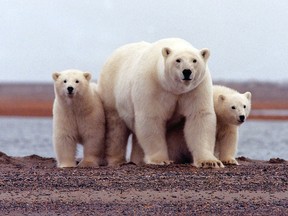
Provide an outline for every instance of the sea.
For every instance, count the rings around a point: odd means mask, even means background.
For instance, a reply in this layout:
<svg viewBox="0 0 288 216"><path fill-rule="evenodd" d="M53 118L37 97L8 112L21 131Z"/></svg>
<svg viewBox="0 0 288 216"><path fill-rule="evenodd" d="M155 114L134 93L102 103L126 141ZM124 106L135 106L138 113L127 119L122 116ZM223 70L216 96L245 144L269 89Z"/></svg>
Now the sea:
<svg viewBox="0 0 288 216"><path fill-rule="evenodd" d="M37 117L0 117L0 151L10 156L27 156L35 154L44 157L55 157L52 142L52 118L50 117L41 118ZM288 160L288 121L277 121L249 120L239 127L239 133L238 151L237 156L243 156L251 159L260 160L268 160L272 158L279 158ZM81 145L78 145L77 157L82 157L83 149Z"/></svg>

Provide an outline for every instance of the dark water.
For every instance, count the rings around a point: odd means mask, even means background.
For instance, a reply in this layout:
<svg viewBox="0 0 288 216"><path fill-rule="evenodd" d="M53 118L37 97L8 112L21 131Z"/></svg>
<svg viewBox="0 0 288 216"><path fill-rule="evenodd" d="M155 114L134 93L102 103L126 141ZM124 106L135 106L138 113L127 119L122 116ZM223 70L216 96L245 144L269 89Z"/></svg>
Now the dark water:
<svg viewBox="0 0 288 216"><path fill-rule="evenodd" d="M33 154L36 154L41 156L50 157L54 156L53 148L52 143L52 118L20 118L0 117L0 151L4 152L9 155L14 156L25 156Z"/></svg>
<svg viewBox="0 0 288 216"><path fill-rule="evenodd" d="M277 158L277 157L288 160L288 121L248 121L243 124L240 128L238 148L238 156L245 156L254 159L262 159L266 160L272 158Z"/></svg>
<svg viewBox="0 0 288 216"><path fill-rule="evenodd" d="M46 157L54 157L52 142L52 118L22 118L0 117L0 151L12 156L25 156L35 154ZM240 127L238 156L245 156L254 159L260 159L267 160L274 157L282 158L288 160L288 121L254 121L250 120ZM77 155L81 156L82 152L81 146Z"/></svg>

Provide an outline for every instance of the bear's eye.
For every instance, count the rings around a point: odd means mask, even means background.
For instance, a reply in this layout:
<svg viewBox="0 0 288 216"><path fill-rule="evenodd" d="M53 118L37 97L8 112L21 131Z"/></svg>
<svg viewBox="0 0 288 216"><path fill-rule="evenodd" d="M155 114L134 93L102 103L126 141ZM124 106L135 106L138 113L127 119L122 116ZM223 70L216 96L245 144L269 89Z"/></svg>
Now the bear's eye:
<svg viewBox="0 0 288 216"><path fill-rule="evenodd" d="M236 107L234 106L230 107L233 109L236 109Z"/></svg>
<svg viewBox="0 0 288 216"><path fill-rule="evenodd" d="M181 62L181 59L176 59L176 62L179 63Z"/></svg>
<svg viewBox="0 0 288 216"><path fill-rule="evenodd" d="M193 59L193 63L196 63L198 61L195 59Z"/></svg>
<svg viewBox="0 0 288 216"><path fill-rule="evenodd" d="M243 106L245 110L246 106L246 105Z"/></svg>
<svg viewBox="0 0 288 216"><path fill-rule="evenodd" d="M79 80L76 80L75 83L79 83Z"/></svg>
<svg viewBox="0 0 288 216"><path fill-rule="evenodd" d="M65 83L67 83L67 80L62 81Z"/></svg>

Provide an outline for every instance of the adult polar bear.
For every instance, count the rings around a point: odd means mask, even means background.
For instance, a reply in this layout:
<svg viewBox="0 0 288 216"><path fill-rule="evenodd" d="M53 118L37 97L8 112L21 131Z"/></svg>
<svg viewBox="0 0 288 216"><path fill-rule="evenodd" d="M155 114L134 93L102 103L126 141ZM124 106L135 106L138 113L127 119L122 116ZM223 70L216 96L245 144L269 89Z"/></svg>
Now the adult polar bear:
<svg viewBox="0 0 288 216"><path fill-rule="evenodd" d="M144 162L148 164L164 164L169 162L166 140L166 128L170 125L185 117L186 121L184 129L185 138L189 149L194 159L194 166L199 167L223 167L222 163L214 155L216 124L216 117L213 106L212 83L209 70L206 64L210 54L208 49L198 50L185 40L176 38L158 40L154 43L141 42L125 45L116 50L107 61L100 74L98 89L100 96L103 101L107 124L106 138L107 152L107 160L109 165L116 165L125 162L125 154L127 142L130 131L135 134L140 145L144 152Z"/></svg>

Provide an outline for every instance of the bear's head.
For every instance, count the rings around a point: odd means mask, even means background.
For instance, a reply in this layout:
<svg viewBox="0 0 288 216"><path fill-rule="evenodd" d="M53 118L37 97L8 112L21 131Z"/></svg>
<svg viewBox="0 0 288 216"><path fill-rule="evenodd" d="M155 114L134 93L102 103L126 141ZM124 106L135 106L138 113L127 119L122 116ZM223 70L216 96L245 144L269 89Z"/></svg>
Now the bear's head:
<svg viewBox="0 0 288 216"><path fill-rule="evenodd" d="M250 112L251 108L251 100L252 94L249 92L247 92L243 94L238 93L223 95L219 95L218 100L218 102L215 108L215 111L218 119L219 118L227 124L238 125L240 125L245 122Z"/></svg>
<svg viewBox="0 0 288 216"><path fill-rule="evenodd" d="M58 96L63 97L67 97L71 99L78 96L82 96L86 94L86 92L89 87L89 83L91 79L91 74L88 72L83 72L78 70L72 69L68 70L67 70L60 72L56 72L52 74L52 75L54 82L55 92Z"/></svg>
<svg viewBox="0 0 288 216"><path fill-rule="evenodd" d="M176 93L184 93L189 91L196 87L200 84L207 72L206 65L208 59L210 55L209 49L204 49L200 50L189 48L181 49L172 49L168 47L164 47L162 50L162 54L164 59L164 73L165 79L171 84L169 85L174 85Z"/></svg>

